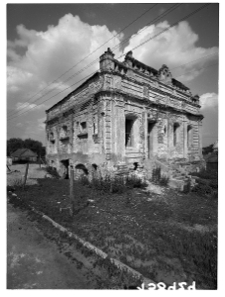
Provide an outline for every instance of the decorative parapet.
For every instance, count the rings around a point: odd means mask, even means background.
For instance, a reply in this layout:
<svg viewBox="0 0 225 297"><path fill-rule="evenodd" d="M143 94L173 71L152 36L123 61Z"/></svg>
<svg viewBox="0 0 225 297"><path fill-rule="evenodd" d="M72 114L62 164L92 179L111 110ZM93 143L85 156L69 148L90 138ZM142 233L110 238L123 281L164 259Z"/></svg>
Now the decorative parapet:
<svg viewBox="0 0 225 297"><path fill-rule="evenodd" d="M109 47L106 52L102 55L100 57L100 70L113 70L115 66L114 65L114 54Z"/></svg>
<svg viewBox="0 0 225 297"><path fill-rule="evenodd" d="M123 76L126 75L131 77L135 77L135 73L140 75L144 78L145 77L149 77L154 84L160 82L171 87L175 90L179 91L185 94L186 97L192 97L190 89L180 82L172 77L172 75L168 67L164 63L159 70L157 70L133 58L133 54L131 50L127 53L123 62L116 60L112 51L108 47L108 49L100 58L100 69L103 70L116 72Z"/></svg>
<svg viewBox="0 0 225 297"><path fill-rule="evenodd" d="M166 84L170 84L171 86L172 82L172 75L168 67L168 65L167 67L164 63L160 69L159 68L158 75L158 79L164 83Z"/></svg>

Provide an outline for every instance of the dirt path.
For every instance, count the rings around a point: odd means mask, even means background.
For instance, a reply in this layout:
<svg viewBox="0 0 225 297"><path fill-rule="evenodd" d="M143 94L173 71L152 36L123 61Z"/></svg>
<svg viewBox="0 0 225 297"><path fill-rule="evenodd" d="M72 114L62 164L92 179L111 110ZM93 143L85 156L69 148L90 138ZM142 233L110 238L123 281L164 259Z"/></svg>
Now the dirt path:
<svg viewBox="0 0 225 297"><path fill-rule="evenodd" d="M90 280L90 272L84 270L84 268L80 269L76 267L76 264L70 262L66 255L60 254L55 244L44 237L35 226L35 223L28 220L25 213L18 209L15 209L12 205L8 204L7 229L7 288L10 289L95 289L96 285L93 276Z"/></svg>

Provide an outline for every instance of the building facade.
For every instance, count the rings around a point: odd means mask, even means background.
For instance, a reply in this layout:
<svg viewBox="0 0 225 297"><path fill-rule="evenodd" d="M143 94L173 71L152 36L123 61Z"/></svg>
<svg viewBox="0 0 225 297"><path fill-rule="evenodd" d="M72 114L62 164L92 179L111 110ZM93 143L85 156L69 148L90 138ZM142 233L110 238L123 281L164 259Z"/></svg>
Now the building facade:
<svg viewBox="0 0 225 297"><path fill-rule="evenodd" d="M200 113L199 96L193 96L190 90L180 82L173 78L169 69L165 64L157 70L142 63L134 58L132 52L128 52L123 62L117 61L109 48L100 58L100 70L62 100L46 111L47 159L48 164L56 168L61 175L65 174L70 165L79 171L82 170L87 174L92 170L116 172L133 170L141 168L146 172L150 171L155 164L161 164L162 168L169 168L176 163L180 166L200 165L202 161L201 129L203 117Z"/></svg>

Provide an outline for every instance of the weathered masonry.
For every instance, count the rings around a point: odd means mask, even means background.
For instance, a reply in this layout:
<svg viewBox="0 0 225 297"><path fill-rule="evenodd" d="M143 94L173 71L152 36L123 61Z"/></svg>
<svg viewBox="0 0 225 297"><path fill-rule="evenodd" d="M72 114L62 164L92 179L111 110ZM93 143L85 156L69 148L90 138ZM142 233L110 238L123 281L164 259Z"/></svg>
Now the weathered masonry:
<svg viewBox="0 0 225 297"><path fill-rule="evenodd" d="M169 68L164 64L158 71L133 58L132 52L128 52L123 62L114 59L114 55L109 48L100 58L100 69L91 77L66 97L46 111L47 158L48 164L56 168L61 175L66 174L69 166L76 168L78 173L81 169L86 174L99 169L102 173L108 171L117 173L123 169L123 171L140 168L147 174L155 164L161 165L164 170L172 168L189 168L195 166L199 166L202 160L201 129L203 117L200 113L199 96L193 96L190 90L180 82L173 78Z"/></svg>

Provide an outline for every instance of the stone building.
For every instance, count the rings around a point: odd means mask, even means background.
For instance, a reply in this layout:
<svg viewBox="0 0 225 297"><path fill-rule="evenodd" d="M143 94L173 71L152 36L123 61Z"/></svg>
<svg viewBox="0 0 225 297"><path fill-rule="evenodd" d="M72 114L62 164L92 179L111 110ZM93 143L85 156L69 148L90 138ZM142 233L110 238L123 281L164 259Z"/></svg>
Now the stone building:
<svg viewBox="0 0 225 297"><path fill-rule="evenodd" d="M132 52L128 52L123 62L116 60L112 51L109 49L100 56L100 69L75 90L46 111L47 158L48 164L56 168L61 175L66 174L69 166L76 168L77 172L82 171L87 174L96 170L103 172L108 171L117 173L140 169L147 175L154 166L160 166L164 172L174 173L174 169L183 170L193 170L193 167L200 166L202 161L201 130L203 117L200 113L199 96L193 96L189 88L173 78L168 66L164 65L158 70L144 64L134 58Z"/></svg>

